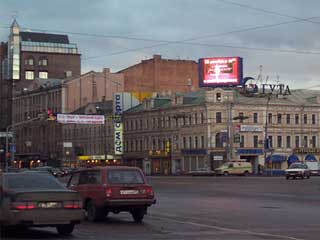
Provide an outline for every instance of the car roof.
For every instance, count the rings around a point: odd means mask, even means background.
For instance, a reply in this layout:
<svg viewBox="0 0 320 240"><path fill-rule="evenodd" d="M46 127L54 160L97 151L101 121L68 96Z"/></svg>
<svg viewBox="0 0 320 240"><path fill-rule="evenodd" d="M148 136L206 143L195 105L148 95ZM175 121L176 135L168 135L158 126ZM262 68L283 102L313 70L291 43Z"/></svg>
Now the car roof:
<svg viewBox="0 0 320 240"><path fill-rule="evenodd" d="M98 167L87 168L79 169L74 171L74 172L78 172L92 170L103 170L101 171L107 170L118 169L127 170L131 169L136 170L141 170L140 168L131 166L102 166L104 167L100 166L96 166Z"/></svg>

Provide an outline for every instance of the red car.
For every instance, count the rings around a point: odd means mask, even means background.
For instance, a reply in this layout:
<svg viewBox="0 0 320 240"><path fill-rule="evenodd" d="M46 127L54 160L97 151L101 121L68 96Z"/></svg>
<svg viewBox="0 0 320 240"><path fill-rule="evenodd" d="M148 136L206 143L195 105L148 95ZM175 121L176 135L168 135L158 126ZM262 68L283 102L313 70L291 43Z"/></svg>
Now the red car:
<svg viewBox="0 0 320 240"><path fill-rule="evenodd" d="M152 187L146 183L146 179L142 171L138 168L134 167L112 166L100 167L84 169L73 172L68 182L68 187L73 190L79 192L83 202L83 206L86 212L87 218L90 221L98 221L104 219L108 214L110 212L117 214L124 211L131 213L132 216L135 222L141 222L144 216L147 212L147 208L156 202Z"/></svg>

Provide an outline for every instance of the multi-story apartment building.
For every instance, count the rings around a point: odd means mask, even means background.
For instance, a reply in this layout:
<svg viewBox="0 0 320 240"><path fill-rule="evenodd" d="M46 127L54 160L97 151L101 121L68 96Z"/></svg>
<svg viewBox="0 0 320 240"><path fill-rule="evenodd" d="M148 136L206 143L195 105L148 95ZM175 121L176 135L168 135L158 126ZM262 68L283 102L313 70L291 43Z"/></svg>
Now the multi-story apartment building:
<svg viewBox="0 0 320 240"><path fill-rule="evenodd" d="M41 79L34 80L32 85L29 85L29 90L21 92L15 96L15 119L18 124L36 118L41 114L45 114L49 108L53 113L66 113L81 114L87 114L87 109L89 103L102 102L107 102L111 100L115 91L123 91L123 74L110 73L109 69L105 69L101 72L96 72L92 71L84 74L78 77L61 80L46 79L40 80ZM37 120L31 123L23 124L15 128L17 148L16 158L24 162L26 166L29 166L29 162L33 160L41 159L52 165L61 165L66 158L63 143L70 140L71 135L64 135L64 129L69 127L55 122L57 121ZM96 154L102 145L102 140L101 129L98 130L99 126L91 126L96 130L92 130L92 135L95 140L97 134L99 145L91 142L92 138L86 138L88 145L90 142L90 148L85 144L81 134L87 126L71 124L77 133L73 139L74 146L69 151L68 159L75 159L73 152L81 147L84 149L85 153ZM80 140L76 139L80 136Z"/></svg>
<svg viewBox="0 0 320 240"><path fill-rule="evenodd" d="M166 97L160 97L148 100L138 106L127 111L124 116L125 162L129 164L135 164L141 167L149 174L175 174L179 172L187 172L202 169L213 169L229 159L245 159L253 164L256 173L259 165L272 168L265 164L265 159L272 161L272 167L275 171L287 168L288 161L312 159L319 160L320 155L319 130L320 93L315 91L292 91L292 95L282 96L263 95L247 96L236 89L224 90L216 87L216 89L185 94L176 94Z"/></svg>

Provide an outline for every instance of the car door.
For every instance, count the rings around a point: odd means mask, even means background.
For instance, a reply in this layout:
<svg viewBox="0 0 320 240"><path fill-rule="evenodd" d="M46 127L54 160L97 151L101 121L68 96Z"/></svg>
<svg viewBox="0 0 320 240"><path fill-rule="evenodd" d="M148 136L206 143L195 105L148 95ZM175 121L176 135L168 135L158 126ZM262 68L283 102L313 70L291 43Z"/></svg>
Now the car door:
<svg viewBox="0 0 320 240"><path fill-rule="evenodd" d="M85 173L87 174L86 178L87 182L86 184L87 192L86 196L91 199L93 200L96 205L101 205L104 203L105 197L105 189L102 183L102 174L101 170L97 169L93 170L89 170Z"/></svg>

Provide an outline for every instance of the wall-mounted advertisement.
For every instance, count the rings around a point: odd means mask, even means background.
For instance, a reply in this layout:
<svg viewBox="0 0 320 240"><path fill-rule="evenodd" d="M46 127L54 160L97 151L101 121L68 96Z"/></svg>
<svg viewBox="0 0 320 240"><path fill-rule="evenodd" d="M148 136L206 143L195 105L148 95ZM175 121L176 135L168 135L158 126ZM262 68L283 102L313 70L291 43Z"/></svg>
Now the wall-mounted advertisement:
<svg viewBox="0 0 320 240"><path fill-rule="evenodd" d="M104 124L105 122L105 116L103 115L85 115L67 114L57 114L57 121L60 123L66 124L70 123L81 124Z"/></svg>
<svg viewBox="0 0 320 240"><path fill-rule="evenodd" d="M199 66L199 87L212 87L233 86L242 85L242 72L243 74L242 58L238 57L216 57L212 58L203 58L199 59L198 68Z"/></svg>
<svg viewBox="0 0 320 240"><path fill-rule="evenodd" d="M114 118L114 154L117 155L123 155L123 129L122 116L124 109L124 103L123 99L124 99L123 93L115 93L114 96L113 104L114 104L113 108Z"/></svg>

